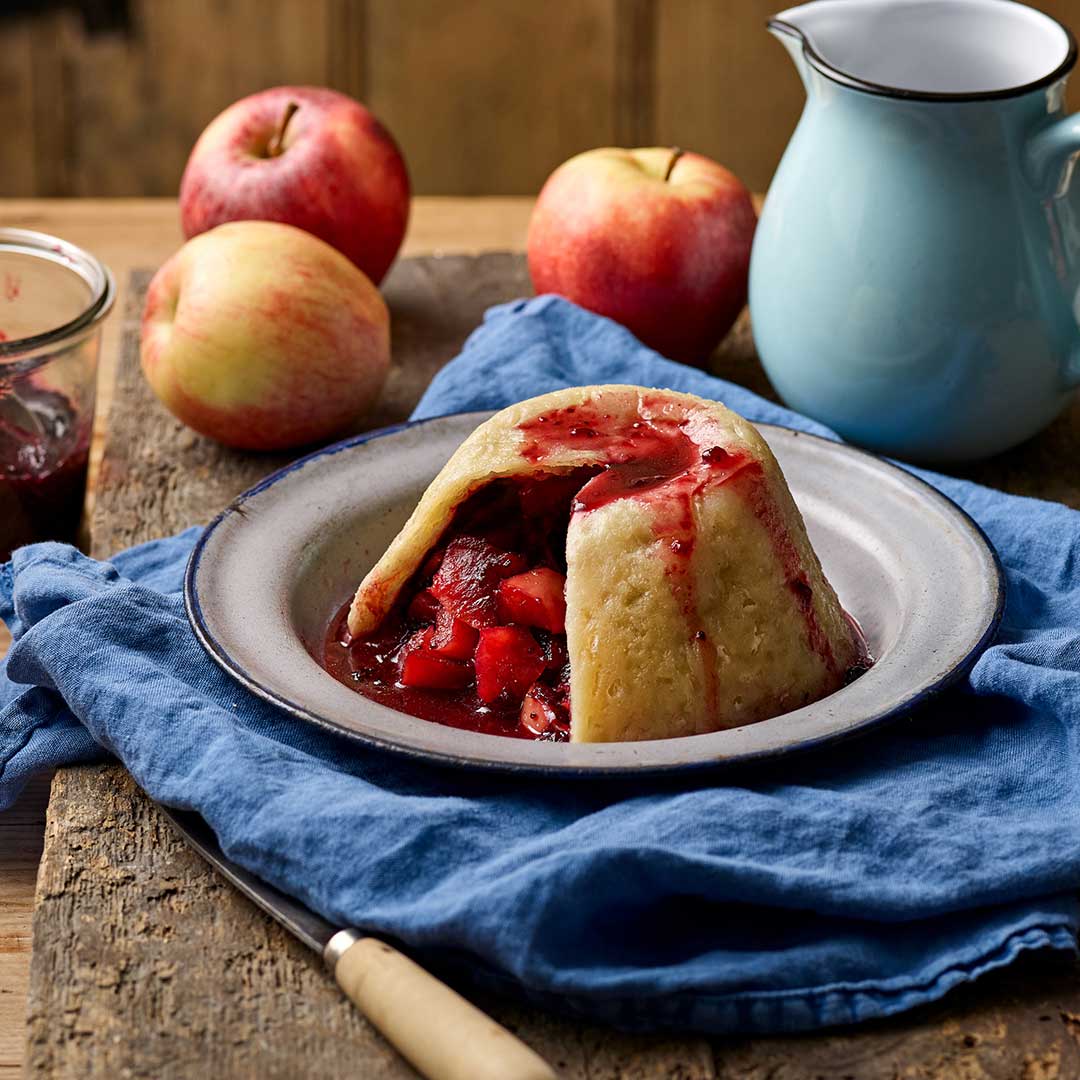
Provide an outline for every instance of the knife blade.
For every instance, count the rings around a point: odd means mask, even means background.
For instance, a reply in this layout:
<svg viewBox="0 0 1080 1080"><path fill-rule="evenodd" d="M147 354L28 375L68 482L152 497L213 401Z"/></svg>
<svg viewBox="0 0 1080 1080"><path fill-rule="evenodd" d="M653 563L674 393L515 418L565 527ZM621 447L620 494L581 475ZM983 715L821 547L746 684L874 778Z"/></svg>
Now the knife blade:
<svg viewBox="0 0 1080 1080"><path fill-rule="evenodd" d="M368 1019L422 1075L434 1080L556 1080L555 1072L542 1057L483 1012L390 945L350 927L336 927L293 898L263 881L224 855L213 831L198 814L157 805L186 843L244 895L322 957L343 991Z"/></svg>

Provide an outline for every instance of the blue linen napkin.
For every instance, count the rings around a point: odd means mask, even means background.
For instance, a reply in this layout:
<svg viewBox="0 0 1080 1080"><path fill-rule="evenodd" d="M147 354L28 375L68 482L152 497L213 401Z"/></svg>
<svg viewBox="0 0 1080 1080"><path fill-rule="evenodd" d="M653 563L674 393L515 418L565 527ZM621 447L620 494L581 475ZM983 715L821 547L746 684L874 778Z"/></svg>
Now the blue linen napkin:
<svg viewBox="0 0 1080 1080"><path fill-rule="evenodd" d="M1008 601L1001 632L961 686L889 729L760 770L664 783L569 785L441 770L356 746L287 718L238 687L206 657L189 630L180 595L183 567L198 530L131 549L103 565L57 543L24 547L0 573L0 610L15 636L0 689L0 805L9 805L34 769L116 755L155 799L202 813L232 858L330 918L395 938L445 973L554 1008L632 1028L674 1028L716 1033L801 1030L890 1014L925 1003L1030 949L1074 950L1080 885L1080 584L1080 513L923 472L978 520L997 547L1008 573ZM777 422L827 435L822 427L721 380L659 358L617 325L552 297L496 307L426 394L416 416L501 405L566 385L611 381L669 387L718 398L753 420Z"/></svg>

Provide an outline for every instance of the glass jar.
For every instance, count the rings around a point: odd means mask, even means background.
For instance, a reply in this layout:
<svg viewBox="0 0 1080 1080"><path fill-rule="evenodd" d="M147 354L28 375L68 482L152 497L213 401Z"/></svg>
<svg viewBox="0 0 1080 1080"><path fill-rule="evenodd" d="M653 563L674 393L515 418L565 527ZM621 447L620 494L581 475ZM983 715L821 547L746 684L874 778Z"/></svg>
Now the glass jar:
<svg viewBox="0 0 1080 1080"><path fill-rule="evenodd" d="M115 299L115 286L111 273L94 257L61 239L29 230L0 227L0 562L8 559L13 548L42 539L75 541L84 501L94 409L101 326Z"/></svg>

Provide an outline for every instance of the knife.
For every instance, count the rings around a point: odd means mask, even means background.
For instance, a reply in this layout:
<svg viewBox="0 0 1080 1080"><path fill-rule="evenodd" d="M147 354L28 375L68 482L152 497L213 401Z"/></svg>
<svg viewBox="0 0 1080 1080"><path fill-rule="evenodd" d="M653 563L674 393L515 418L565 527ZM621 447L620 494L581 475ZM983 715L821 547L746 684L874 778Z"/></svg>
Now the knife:
<svg viewBox="0 0 1080 1080"><path fill-rule="evenodd" d="M226 857L211 830L198 814L158 806L185 841L236 888L322 957L343 991L365 1016L422 1075L433 1080L556 1080L556 1073L538 1054L468 1001L391 946L353 928L337 928L294 899L267 884Z"/></svg>

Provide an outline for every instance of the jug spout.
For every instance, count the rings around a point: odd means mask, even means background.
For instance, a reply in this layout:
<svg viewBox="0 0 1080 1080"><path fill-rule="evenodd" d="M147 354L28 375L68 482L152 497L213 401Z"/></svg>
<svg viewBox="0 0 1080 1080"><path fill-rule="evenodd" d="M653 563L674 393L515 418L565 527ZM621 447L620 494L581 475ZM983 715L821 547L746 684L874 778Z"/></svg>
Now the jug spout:
<svg viewBox="0 0 1080 1080"><path fill-rule="evenodd" d="M785 48L791 58L808 93L812 92L811 67L807 56L821 51L822 21L820 0L796 6L769 17L767 28ZM849 3L858 3L858 0L845 0Z"/></svg>
<svg viewBox="0 0 1080 1080"><path fill-rule="evenodd" d="M806 89L810 92L810 81L808 77L808 69L804 49L805 38L800 30L792 23L786 22L783 18L786 13L768 19L767 28L785 48L791 58ZM802 9L792 9L797 12Z"/></svg>

